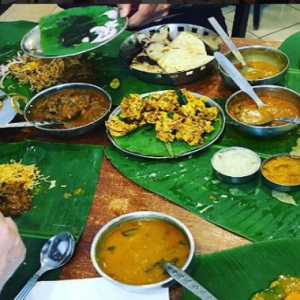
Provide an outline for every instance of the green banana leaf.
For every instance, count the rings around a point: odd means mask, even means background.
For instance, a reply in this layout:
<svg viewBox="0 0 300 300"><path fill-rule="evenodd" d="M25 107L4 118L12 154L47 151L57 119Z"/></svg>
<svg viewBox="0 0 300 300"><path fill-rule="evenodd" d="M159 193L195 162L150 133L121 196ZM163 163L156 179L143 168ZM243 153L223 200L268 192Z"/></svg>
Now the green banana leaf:
<svg viewBox="0 0 300 300"><path fill-rule="evenodd" d="M93 6L77 7L64 10L57 13L48 15L43 17L39 20L39 25L42 49L44 55L73 55L84 51L88 51L101 45L101 43L95 43L93 44L89 42L83 43L80 41L84 38L89 37L90 41L93 41L97 36L97 34L91 33L90 29L97 26L105 26L106 22L112 21L105 13L112 10L114 8L103 5L99 5L97 6ZM119 34L126 26L126 20L123 18L116 18L117 24L115 28Z"/></svg>
<svg viewBox="0 0 300 300"><path fill-rule="evenodd" d="M234 125L226 123L225 131L221 138L217 140L215 144L190 156L171 160L156 160L137 157L127 154L112 146L105 148L105 154L116 168L128 178L143 187L162 196L211 222L247 238L253 241L300 236L300 229L298 225L298 216L300 212L300 207L281 202L272 196L272 190L264 185L260 175L253 181L239 185L233 185L219 181L212 169L210 161L214 153L224 147L233 146L247 147L259 154L262 159L278 153L290 152L296 144L299 137L296 129L289 133L274 137L259 138L244 134L237 130ZM300 191L291 193L296 202L300 200ZM224 99L215 99L222 107L225 103Z"/></svg>
<svg viewBox="0 0 300 300"><path fill-rule="evenodd" d="M119 54L120 45L131 33L127 31L124 31L111 41L97 49L83 55L82 54L82 59L88 59L91 63L93 67L95 75L95 84L106 90L111 96L114 105L119 105L123 97L132 93L146 93L146 92L163 90L169 88L169 86L153 84L141 81L134 76L126 64L120 59ZM1 42L0 49L0 64L4 63L16 56L18 51L21 51L20 43L23 36L31 29L37 25L36 23L23 21L19 21L15 22L0 22L0 38ZM16 79L5 78L3 90L8 94L15 93L28 97L29 99L34 96L37 92L31 92L29 85L20 85ZM120 81L120 86L116 89L110 87L110 83L114 78L118 78Z"/></svg>
<svg viewBox="0 0 300 300"><path fill-rule="evenodd" d="M10 300L14 298L27 282L34 273L39 269L40 265L39 256L40 258L40 251L43 246L47 241L49 239L42 239L23 237L23 241L27 250L25 259L23 262L13 275L8 281L5 285L0 295L0 300ZM43 280L55 280L58 278L61 268L59 268L54 270L47 272L40 278Z"/></svg>
<svg viewBox="0 0 300 300"><path fill-rule="evenodd" d="M77 145L62 143L52 143L26 140L28 141L17 143L0 143L0 163L9 163L11 159L24 164L36 164L43 175L49 177L46 182L41 180L41 185L33 190L32 208L14 219L18 226L20 234L24 237L49 238L57 233L61 231L69 231L77 241L84 229L93 199L99 176L100 168L103 156L103 147L92 145ZM55 186L51 189L49 181L55 180Z"/></svg>
<svg viewBox="0 0 300 300"><path fill-rule="evenodd" d="M278 48L282 51L289 57L290 61L290 66L286 75L284 81L283 85L300 93L300 50L299 46L300 40L300 32L298 32L288 37Z"/></svg>
<svg viewBox="0 0 300 300"><path fill-rule="evenodd" d="M192 266L191 275L201 284L212 293L213 293L218 300L249 300L253 294L268 287L271 281L275 280L279 275L283 274L287 275L300 276L300 271L299 267L300 261L300 239L296 238L289 238L260 242L243 246L228 250L200 256L196 256ZM188 291L184 289L184 300L194 300L199 299Z"/></svg>

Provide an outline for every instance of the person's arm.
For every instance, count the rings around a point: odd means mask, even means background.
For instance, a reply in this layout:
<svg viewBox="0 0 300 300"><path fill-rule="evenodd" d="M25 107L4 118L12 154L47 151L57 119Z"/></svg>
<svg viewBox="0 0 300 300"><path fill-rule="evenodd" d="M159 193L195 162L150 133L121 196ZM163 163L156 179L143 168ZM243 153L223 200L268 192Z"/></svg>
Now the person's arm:
<svg viewBox="0 0 300 300"><path fill-rule="evenodd" d="M23 261L25 257L26 250L22 240L19 234L18 229L16 225L12 219L8 217L4 217L0 211L0 292L6 282L13 274L19 266Z"/></svg>
<svg viewBox="0 0 300 300"><path fill-rule="evenodd" d="M171 4L140 4L137 11L129 18L128 27L133 27L142 26L146 24L160 19L167 15L168 15ZM120 17L126 17L130 14L131 10L132 9L131 4L118 4L118 8L120 9Z"/></svg>

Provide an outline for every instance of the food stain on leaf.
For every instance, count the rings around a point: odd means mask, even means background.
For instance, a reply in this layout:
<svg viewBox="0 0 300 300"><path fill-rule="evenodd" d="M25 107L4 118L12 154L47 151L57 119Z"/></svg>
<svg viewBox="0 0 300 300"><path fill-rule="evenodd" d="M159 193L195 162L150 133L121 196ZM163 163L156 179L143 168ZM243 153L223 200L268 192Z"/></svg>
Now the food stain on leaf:
<svg viewBox="0 0 300 300"><path fill-rule="evenodd" d="M80 196L84 194L85 192L86 191L82 188L81 187L77 188L70 192L65 192L63 195L63 196L65 199L69 199L73 196Z"/></svg>
<svg viewBox="0 0 300 300"><path fill-rule="evenodd" d="M299 205L297 204L292 196L286 193L273 190L272 192L272 196L279 201L285 203L297 206Z"/></svg>

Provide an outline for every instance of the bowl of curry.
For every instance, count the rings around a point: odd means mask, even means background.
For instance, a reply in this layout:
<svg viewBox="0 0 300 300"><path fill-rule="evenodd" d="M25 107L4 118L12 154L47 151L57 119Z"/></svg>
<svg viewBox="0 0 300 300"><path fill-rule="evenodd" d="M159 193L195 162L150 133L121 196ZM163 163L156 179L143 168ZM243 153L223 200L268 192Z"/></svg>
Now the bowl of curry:
<svg viewBox="0 0 300 300"><path fill-rule="evenodd" d="M290 192L300 190L300 156L285 153L272 156L267 159L262 163L261 170L263 181L266 185L272 189L284 192Z"/></svg>
<svg viewBox="0 0 300 300"><path fill-rule="evenodd" d="M300 116L300 94L290 89L284 87L272 85L262 85L260 86L254 86L253 89L266 106L258 109L256 103L243 91L238 91L229 97L226 102L225 107L226 113L231 123L239 130L250 135L267 137L280 135L288 132L295 128L298 125L276 120L275 119L280 117L297 118ZM262 120L263 122L264 114L270 116L272 120L260 125L253 125Z"/></svg>
<svg viewBox="0 0 300 300"><path fill-rule="evenodd" d="M115 284L125 289L140 292L169 286L173 283L173 279L167 274L163 267L164 263L169 262L184 270L188 268L194 255L195 246L193 238L189 230L184 224L174 217L162 213L151 211L140 211L122 215L110 221L99 230L93 240L90 253L92 262L95 268L100 275Z"/></svg>
<svg viewBox="0 0 300 300"><path fill-rule="evenodd" d="M85 83L67 83L65 84L57 85L44 90L33 97L27 104L24 110L24 117L26 121L37 122L49 121L54 123L53 125L41 126L36 126L37 129L50 134L60 136L77 136L89 132L104 122L110 111L112 106L112 101L110 95L104 90L96 85Z"/></svg>
<svg viewBox="0 0 300 300"><path fill-rule="evenodd" d="M240 63L232 52L225 53L225 55L229 60L240 72L251 85L260 85L277 84L282 82L288 69L290 64L290 60L286 54L278 49L270 47L262 46L247 46L238 48L244 59L248 68L243 68L241 63ZM234 81L218 63L217 70L220 76L227 85L234 88L238 88Z"/></svg>

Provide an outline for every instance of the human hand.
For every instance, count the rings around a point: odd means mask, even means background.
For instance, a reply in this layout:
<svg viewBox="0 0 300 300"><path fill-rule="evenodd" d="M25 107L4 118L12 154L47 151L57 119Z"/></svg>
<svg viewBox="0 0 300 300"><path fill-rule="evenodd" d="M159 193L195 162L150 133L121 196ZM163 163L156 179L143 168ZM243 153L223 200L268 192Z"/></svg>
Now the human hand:
<svg viewBox="0 0 300 300"><path fill-rule="evenodd" d="M164 16L168 15L171 4L140 4L138 8L138 11L135 13L129 18L128 27L131 27L142 26L148 23L162 19ZM129 14L131 10L131 4L118 4L118 8L120 9L120 17L127 17Z"/></svg>
<svg viewBox="0 0 300 300"><path fill-rule="evenodd" d="M20 236L16 225L12 219L8 217L4 217L0 211L0 292L6 282L13 274L25 258L26 249Z"/></svg>

